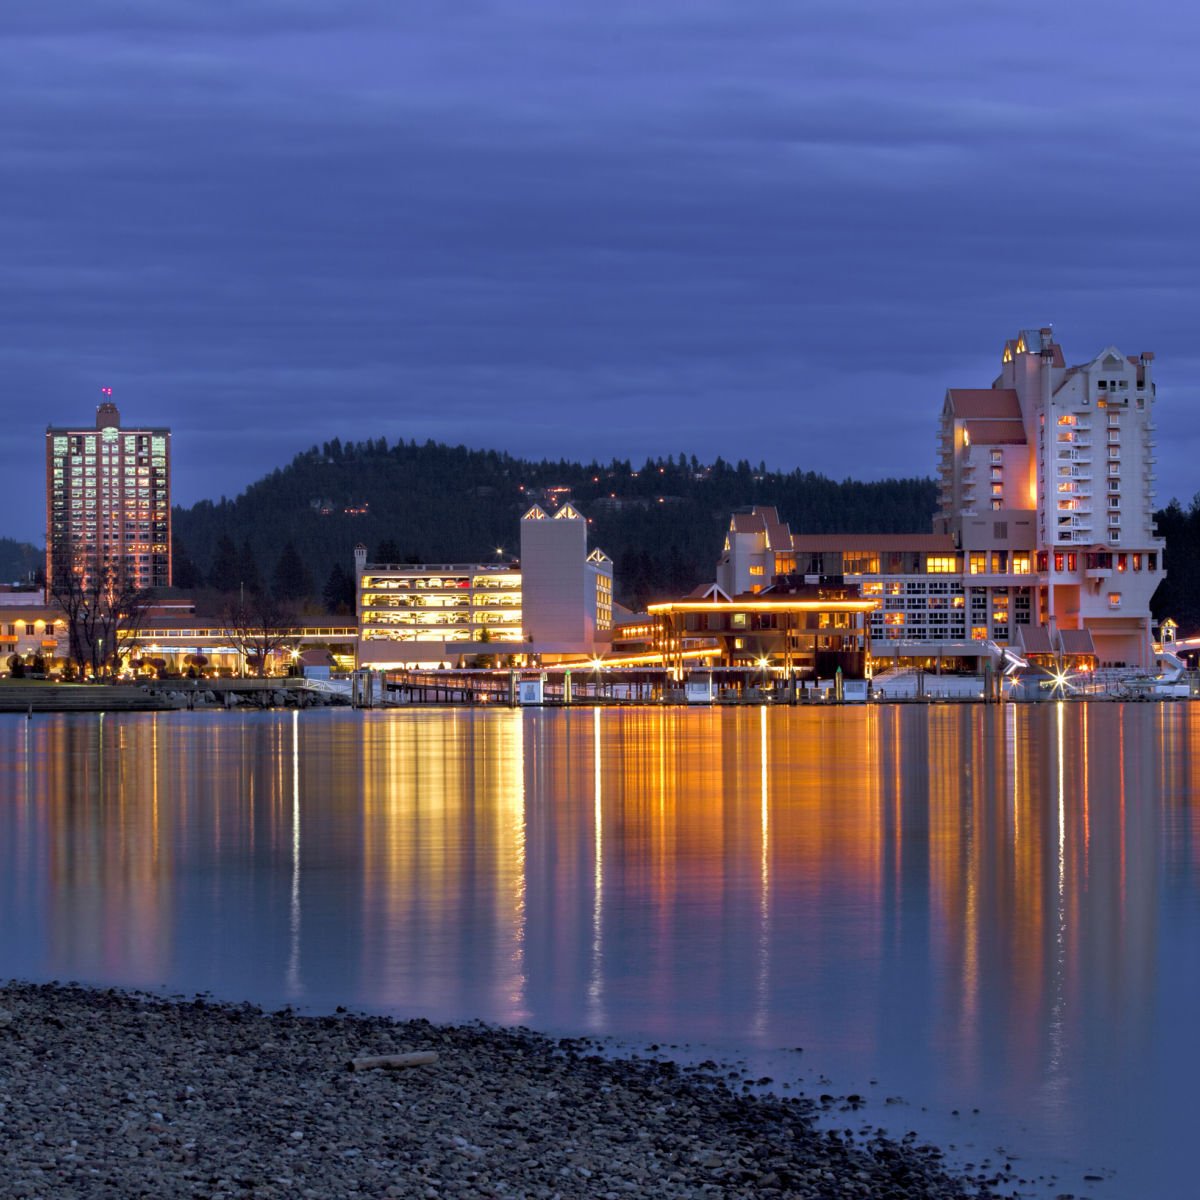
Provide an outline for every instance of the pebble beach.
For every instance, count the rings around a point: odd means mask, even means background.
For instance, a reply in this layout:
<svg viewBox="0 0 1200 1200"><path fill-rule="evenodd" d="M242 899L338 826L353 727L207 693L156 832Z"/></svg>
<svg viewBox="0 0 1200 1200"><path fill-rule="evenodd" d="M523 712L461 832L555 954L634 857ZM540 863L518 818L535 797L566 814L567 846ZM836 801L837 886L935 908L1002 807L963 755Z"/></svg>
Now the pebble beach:
<svg viewBox="0 0 1200 1200"><path fill-rule="evenodd" d="M861 1139L817 1128L813 1100L751 1094L709 1064L687 1069L669 1061L598 1054L593 1043L478 1025L445 1026L344 1013L318 1017L217 1003L73 986L12 983L0 988L0 1194L9 1197L302 1197L447 1197L797 1197L867 1197L894 1200L991 1196L988 1178L952 1176L934 1148L877 1136ZM356 1058L410 1054L437 1058L408 1068L351 1069Z"/></svg>

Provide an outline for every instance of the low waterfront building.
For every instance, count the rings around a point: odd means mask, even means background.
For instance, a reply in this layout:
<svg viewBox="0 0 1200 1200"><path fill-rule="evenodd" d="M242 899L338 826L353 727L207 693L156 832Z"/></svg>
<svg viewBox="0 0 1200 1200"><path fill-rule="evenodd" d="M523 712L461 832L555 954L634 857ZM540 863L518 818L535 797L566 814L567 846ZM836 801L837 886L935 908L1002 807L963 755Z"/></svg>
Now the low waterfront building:
<svg viewBox="0 0 1200 1200"><path fill-rule="evenodd" d="M66 654L67 626L63 614L58 608L44 603L40 592L0 592L0 672L11 673L14 658L20 661L22 667L33 666L38 659L48 666L57 657Z"/></svg>
<svg viewBox="0 0 1200 1200"><path fill-rule="evenodd" d="M544 661L588 659L605 650L610 642L613 617L613 573L611 560L600 549L587 550L587 522L573 505L565 503L551 512L535 503L520 520L520 562L499 563L405 564L368 562L366 546L355 547L359 626L357 660L360 667L461 666L488 660L526 659L535 655Z"/></svg>
<svg viewBox="0 0 1200 1200"><path fill-rule="evenodd" d="M752 668L780 672L786 680L832 679L839 670L845 678L864 678L870 651L869 617L879 606L879 601L860 598L852 588L780 580L765 592L729 597L718 588L707 589L707 594L650 605L647 612L654 625L654 645L661 662L681 677L687 665L701 662L711 666Z"/></svg>

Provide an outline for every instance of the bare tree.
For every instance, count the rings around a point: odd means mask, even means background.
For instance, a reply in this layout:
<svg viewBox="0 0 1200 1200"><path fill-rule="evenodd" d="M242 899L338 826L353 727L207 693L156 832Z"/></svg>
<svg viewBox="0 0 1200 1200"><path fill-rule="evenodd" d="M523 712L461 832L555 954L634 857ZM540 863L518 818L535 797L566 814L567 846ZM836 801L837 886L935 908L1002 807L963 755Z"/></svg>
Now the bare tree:
<svg viewBox="0 0 1200 1200"><path fill-rule="evenodd" d="M245 661L254 661L257 675L264 676L269 657L279 650L291 648L295 643L296 614L291 607L264 593L230 599L222 611L223 632Z"/></svg>
<svg viewBox="0 0 1200 1200"><path fill-rule="evenodd" d="M98 561L92 556L77 556L64 549L55 553L50 588L50 599L63 611L68 631L69 657L82 673L90 670L94 677L108 673L119 662L122 651L130 647L145 622L151 593L137 586L117 558L108 558Z"/></svg>

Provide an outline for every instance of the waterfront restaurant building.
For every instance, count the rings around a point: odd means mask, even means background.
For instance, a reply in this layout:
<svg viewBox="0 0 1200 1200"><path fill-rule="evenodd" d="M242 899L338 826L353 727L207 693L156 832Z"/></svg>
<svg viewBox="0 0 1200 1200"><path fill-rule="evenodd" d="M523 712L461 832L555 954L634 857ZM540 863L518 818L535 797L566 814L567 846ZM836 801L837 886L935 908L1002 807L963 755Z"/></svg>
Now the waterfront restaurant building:
<svg viewBox="0 0 1200 1200"><path fill-rule="evenodd" d="M1149 600L1164 574L1162 540L1154 533L1154 385L1150 352L1129 359L1110 346L1086 364L1068 367L1050 328L1024 331L1004 346L1000 373L989 389L949 389L943 402L940 431L940 498L932 535L794 535L772 507L760 507L733 514L717 570L717 583L727 593L761 590L777 576L840 578L883 604L869 620L875 658L971 667L997 644L1031 655L1068 653L1074 664L1148 669L1154 665Z"/></svg>
<svg viewBox="0 0 1200 1200"><path fill-rule="evenodd" d="M172 586L171 542L170 429L121 427L117 405L107 401L98 406L93 428L49 427L46 432L47 527L46 532L46 597L52 596L56 571L68 562L76 572L88 572L105 563L117 567L128 584L137 590Z"/></svg>
<svg viewBox="0 0 1200 1200"><path fill-rule="evenodd" d="M682 678L688 663L733 668L769 668L790 681L832 679L839 670L846 679L864 678L870 650L868 617L878 606L878 601L861 599L853 588L778 582L763 592L731 597L712 585L683 600L651 604L647 610L654 627L653 645L663 665Z"/></svg>
<svg viewBox="0 0 1200 1200"><path fill-rule="evenodd" d="M600 549L587 550L587 520L568 502L552 512L534 504L520 521L520 563L393 564L368 562L365 546L355 547L359 632L357 665L379 669L411 666L462 666L479 656L538 656L545 662L591 659L610 645L613 614L613 573L611 560Z"/></svg>

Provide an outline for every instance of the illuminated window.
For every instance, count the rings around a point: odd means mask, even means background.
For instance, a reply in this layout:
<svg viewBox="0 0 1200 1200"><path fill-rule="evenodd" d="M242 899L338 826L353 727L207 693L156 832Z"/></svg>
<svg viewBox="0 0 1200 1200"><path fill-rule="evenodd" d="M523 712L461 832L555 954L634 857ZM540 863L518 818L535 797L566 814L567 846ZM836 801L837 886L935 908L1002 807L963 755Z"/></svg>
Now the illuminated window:
<svg viewBox="0 0 1200 1200"><path fill-rule="evenodd" d="M765 570L763 566L759 565L749 566L749 575L759 577L764 576Z"/></svg>
<svg viewBox="0 0 1200 1200"><path fill-rule="evenodd" d="M884 621L887 626L903 626L905 623L905 614L902 612L889 612L884 615Z"/></svg>
<svg viewBox="0 0 1200 1200"><path fill-rule="evenodd" d="M987 567L986 561L988 556L983 552L971 552L969 556L969 574L981 574L986 573Z"/></svg>
<svg viewBox="0 0 1200 1200"><path fill-rule="evenodd" d="M1031 556L1029 552L1022 552L1018 551L1013 554L1012 574L1027 574L1031 573Z"/></svg>
<svg viewBox="0 0 1200 1200"><path fill-rule="evenodd" d="M1059 417L1057 423L1061 426L1074 426L1076 423L1076 419L1074 415L1066 414Z"/></svg>
<svg viewBox="0 0 1200 1200"><path fill-rule="evenodd" d="M956 557L952 555L928 555L926 561L926 572L931 574L948 573L954 573L957 569Z"/></svg>
<svg viewBox="0 0 1200 1200"><path fill-rule="evenodd" d="M972 640L986 640L988 635L986 626L972 626L970 636Z"/></svg>
<svg viewBox="0 0 1200 1200"><path fill-rule="evenodd" d="M1115 609L1120 607L1121 601L1121 592L1110 592L1108 595L1108 605L1110 609Z"/></svg>
<svg viewBox="0 0 1200 1200"><path fill-rule="evenodd" d="M843 556L843 574L878 574L880 567L878 555L868 552L846 552Z"/></svg>
<svg viewBox="0 0 1200 1200"><path fill-rule="evenodd" d="M883 594L883 583L876 581L874 582L866 582L861 585L861 594L864 596L879 596Z"/></svg>

